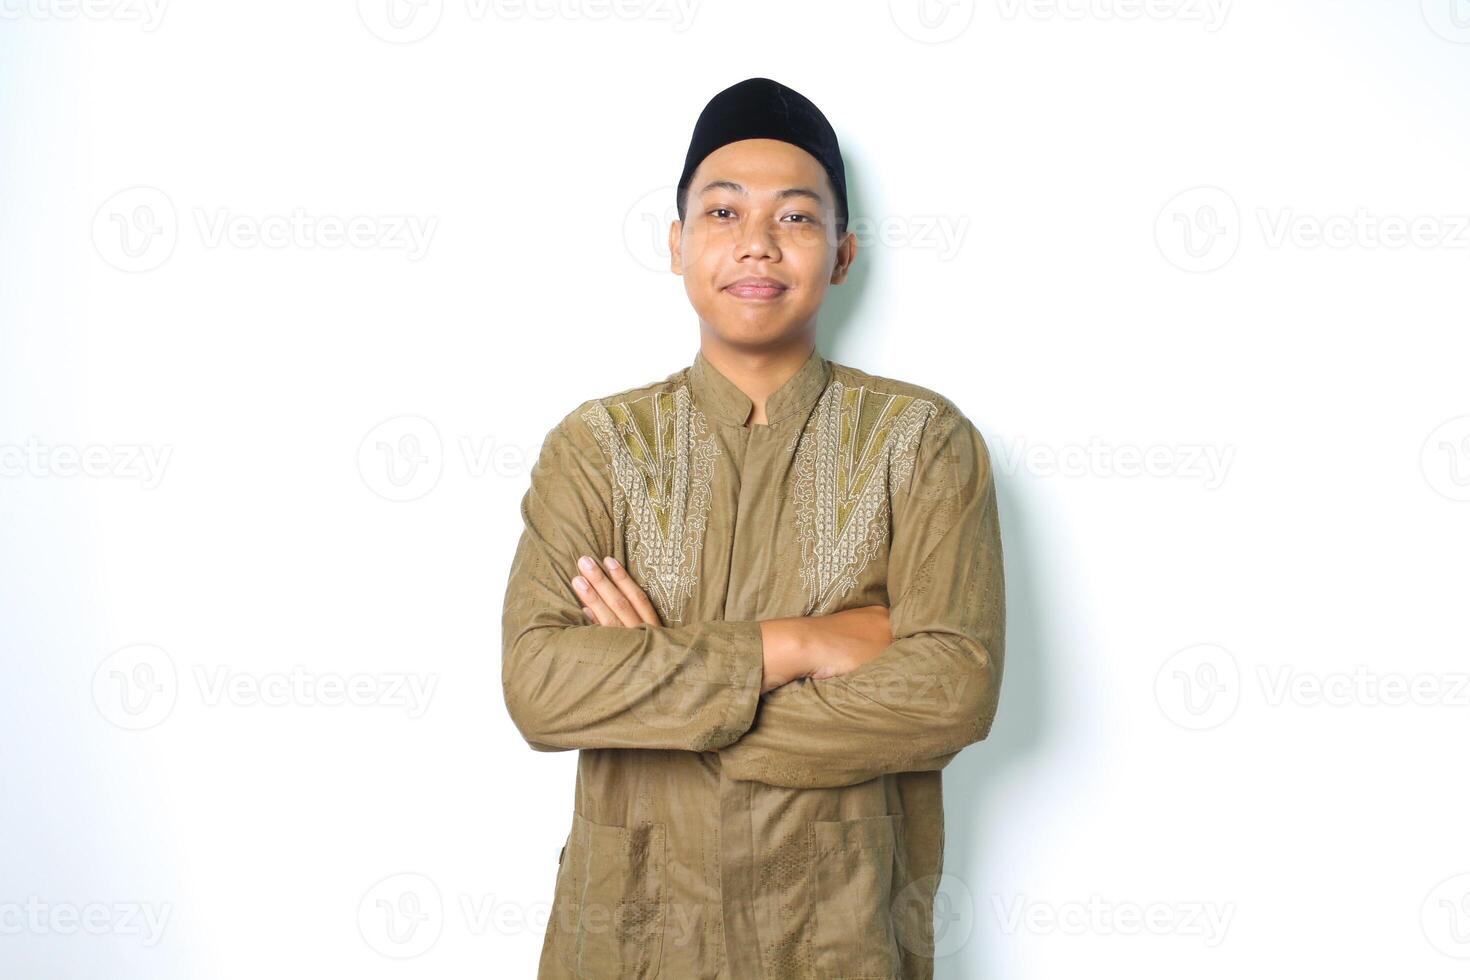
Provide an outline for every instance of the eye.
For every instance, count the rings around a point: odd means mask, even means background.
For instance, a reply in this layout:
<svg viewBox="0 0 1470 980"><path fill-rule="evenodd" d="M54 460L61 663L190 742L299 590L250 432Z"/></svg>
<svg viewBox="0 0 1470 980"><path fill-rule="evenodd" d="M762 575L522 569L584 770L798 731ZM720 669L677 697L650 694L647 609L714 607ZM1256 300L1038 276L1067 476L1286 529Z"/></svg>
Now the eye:
<svg viewBox="0 0 1470 980"><path fill-rule="evenodd" d="M801 219L802 222L810 223L814 220L808 215L801 213L794 213L786 216L788 218L792 218Z"/></svg>
<svg viewBox="0 0 1470 980"><path fill-rule="evenodd" d="M721 212L728 214L734 214L730 209L722 207L718 207L706 212L712 216L719 217Z"/></svg>

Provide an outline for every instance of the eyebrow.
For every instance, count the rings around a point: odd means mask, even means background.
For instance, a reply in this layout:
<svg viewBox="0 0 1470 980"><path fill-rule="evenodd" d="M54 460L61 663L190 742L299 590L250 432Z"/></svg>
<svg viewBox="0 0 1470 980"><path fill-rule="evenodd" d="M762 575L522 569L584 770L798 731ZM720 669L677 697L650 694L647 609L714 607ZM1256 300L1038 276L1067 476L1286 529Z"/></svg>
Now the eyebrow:
<svg viewBox="0 0 1470 980"><path fill-rule="evenodd" d="M779 201L794 197L809 197L821 205L823 197L813 189L803 187L787 188L777 192L776 197ZM721 189L744 195L748 190L741 184L734 181L721 179L712 181L699 190L700 196L712 190Z"/></svg>

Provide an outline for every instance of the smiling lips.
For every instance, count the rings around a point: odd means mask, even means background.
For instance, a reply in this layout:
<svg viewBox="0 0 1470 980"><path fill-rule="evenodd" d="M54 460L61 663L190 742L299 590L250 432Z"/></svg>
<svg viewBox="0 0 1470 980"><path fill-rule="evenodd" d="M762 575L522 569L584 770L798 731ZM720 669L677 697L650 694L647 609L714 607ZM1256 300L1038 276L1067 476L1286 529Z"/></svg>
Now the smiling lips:
<svg viewBox="0 0 1470 980"><path fill-rule="evenodd" d="M776 280L765 277L745 277L725 287L726 291L738 298L753 300L768 300L779 296L784 293L787 287Z"/></svg>

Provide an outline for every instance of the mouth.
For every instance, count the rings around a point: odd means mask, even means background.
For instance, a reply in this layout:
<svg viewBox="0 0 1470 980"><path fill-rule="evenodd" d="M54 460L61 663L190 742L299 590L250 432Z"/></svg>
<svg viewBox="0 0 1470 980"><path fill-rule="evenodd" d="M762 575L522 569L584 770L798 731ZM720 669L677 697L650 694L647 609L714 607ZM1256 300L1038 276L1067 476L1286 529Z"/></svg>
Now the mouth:
<svg viewBox="0 0 1470 980"><path fill-rule="evenodd" d="M764 277L747 277L725 287L725 291L738 298L750 300L769 300L782 296L788 287L778 281Z"/></svg>

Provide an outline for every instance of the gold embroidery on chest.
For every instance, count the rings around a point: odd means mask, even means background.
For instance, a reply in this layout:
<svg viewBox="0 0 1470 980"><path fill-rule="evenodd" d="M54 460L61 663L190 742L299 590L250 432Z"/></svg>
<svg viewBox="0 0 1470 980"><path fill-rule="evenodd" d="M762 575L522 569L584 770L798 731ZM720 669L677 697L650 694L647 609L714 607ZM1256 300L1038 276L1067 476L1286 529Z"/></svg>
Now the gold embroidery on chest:
<svg viewBox="0 0 1470 980"><path fill-rule="evenodd" d="M892 394L834 381L824 392L795 452L797 535L801 552L801 571L806 593L805 615L821 615L857 584L858 576L886 544L889 531L889 496L903 488L913 469L920 434L937 407L932 401L908 395Z"/></svg>
<svg viewBox="0 0 1470 980"><path fill-rule="evenodd" d="M682 606L693 590L711 502L710 479L718 449L714 436L708 432L705 416L693 403L687 385L610 405L595 404L582 414L610 457L614 478L614 523L627 528L629 566L656 608L664 625L682 622Z"/></svg>

